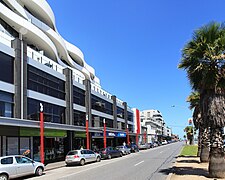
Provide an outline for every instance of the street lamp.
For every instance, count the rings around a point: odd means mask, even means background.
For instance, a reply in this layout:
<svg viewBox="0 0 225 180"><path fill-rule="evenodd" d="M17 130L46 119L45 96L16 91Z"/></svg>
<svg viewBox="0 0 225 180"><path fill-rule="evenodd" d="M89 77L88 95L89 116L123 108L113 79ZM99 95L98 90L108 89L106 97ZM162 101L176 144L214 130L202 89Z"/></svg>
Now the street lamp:
<svg viewBox="0 0 225 180"><path fill-rule="evenodd" d="M128 123L127 125L127 129L126 127L127 133L127 143L129 146L130 142L129 137L129 132Z"/></svg>
<svg viewBox="0 0 225 180"><path fill-rule="evenodd" d="M106 140L107 142L106 135L106 125L105 118L103 119L104 129L104 148L106 148Z"/></svg>
<svg viewBox="0 0 225 180"><path fill-rule="evenodd" d="M90 144L89 141L89 119L87 114L86 116L86 139L87 137L86 144L86 148L89 149L90 148L89 145Z"/></svg>
<svg viewBox="0 0 225 180"><path fill-rule="evenodd" d="M43 164L44 164L44 124L43 109L43 105L44 104L40 103L40 159Z"/></svg>

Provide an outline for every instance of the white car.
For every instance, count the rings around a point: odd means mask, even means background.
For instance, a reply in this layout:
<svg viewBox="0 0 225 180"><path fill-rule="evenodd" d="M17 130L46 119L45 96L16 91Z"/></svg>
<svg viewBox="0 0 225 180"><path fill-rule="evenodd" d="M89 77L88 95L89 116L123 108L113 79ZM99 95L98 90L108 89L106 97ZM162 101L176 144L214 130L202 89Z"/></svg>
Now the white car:
<svg viewBox="0 0 225 180"><path fill-rule="evenodd" d="M166 139L165 141L164 139L162 142L162 145L166 145L167 143Z"/></svg>
<svg viewBox="0 0 225 180"><path fill-rule="evenodd" d="M101 157L100 154L94 152L94 151L86 149L81 149L83 150L73 150L69 151L67 155L66 156L65 161L66 165L77 164L79 164L83 166L85 163L90 162L99 162L101 161Z"/></svg>
<svg viewBox="0 0 225 180"><path fill-rule="evenodd" d="M44 164L39 162L35 162L35 161L27 157L20 155L11 155L13 156L8 156L0 157L0 179L3 180L7 180L13 178L17 178L23 176L34 174L40 176L43 174L44 168Z"/></svg>

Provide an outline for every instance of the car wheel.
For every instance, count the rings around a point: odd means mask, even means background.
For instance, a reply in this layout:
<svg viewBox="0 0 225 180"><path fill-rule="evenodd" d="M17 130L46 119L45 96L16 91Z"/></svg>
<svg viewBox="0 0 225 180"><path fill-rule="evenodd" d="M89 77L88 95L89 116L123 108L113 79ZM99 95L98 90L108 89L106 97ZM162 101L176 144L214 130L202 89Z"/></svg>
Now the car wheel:
<svg viewBox="0 0 225 180"><path fill-rule="evenodd" d="M123 155L123 153L120 153L120 157L124 156Z"/></svg>
<svg viewBox="0 0 225 180"><path fill-rule="evenodd" d="M80 164L82 167L85 163L85 160L83 159L80 160Z"/></svg>
<svg viewBox="0 0 225 180"><path fill-rule="evenodd" d="M98 156L96 160L96 162L100 162L101 160L102 159Z"/></svg>
<svg viewBox="0 0 225 180"><path fill-rule="evenodd" d="M112 158L110 154L108 154L108 159L111 159Z"/></svg>
<svg viewBox="0 0 225 180"><path fill-rule="evenodd" d="M8 180L8 176L5 174L1 174L0 176L0 180Z"/></svg>
<svg viewBox="0 0 225 180"><path fill-rule="evenodd" d="M37 167L36 172L35 170L35 175L40 176L43 174L43 168L41 167Z"/></svg>

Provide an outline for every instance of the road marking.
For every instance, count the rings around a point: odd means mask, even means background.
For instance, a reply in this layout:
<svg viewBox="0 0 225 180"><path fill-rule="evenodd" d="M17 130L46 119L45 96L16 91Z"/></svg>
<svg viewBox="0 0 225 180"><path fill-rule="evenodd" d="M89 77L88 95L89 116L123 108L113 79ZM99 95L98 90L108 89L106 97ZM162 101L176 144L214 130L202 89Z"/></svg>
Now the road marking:
<svg viewBox="0 0 225 180"><path fill-rule="evenodd" d="M145 161L142 161L138 163L133 166L136 166L144 162Z"/></svg>

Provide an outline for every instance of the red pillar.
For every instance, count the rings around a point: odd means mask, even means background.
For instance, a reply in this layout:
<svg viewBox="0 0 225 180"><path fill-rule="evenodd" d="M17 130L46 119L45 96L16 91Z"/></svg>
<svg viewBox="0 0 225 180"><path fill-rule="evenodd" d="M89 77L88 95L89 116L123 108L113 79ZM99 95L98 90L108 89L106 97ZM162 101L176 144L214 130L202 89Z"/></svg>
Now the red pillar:
<svg viewBox="0 0 225 180"><path fill-rule="evenodd" d="M44 164L44 123L43 110L43 106L40 102L40 159L43 164Z"/></svg>
<svg viewBox="0 0 225 180"><path fill-rule="evenodd" d="M144 141L146 144L146 131L144 131Z"/></svg>
<svg viewBox="0 0 225 180"><path fill-rule="evenodd" d="M138 146L138 133L136 133L136 143Z"/></svg>
<svg viewBox="0 0 225 180"><path fill-rule="evenodd" d="M127 126L127 143L129 146L130 142L129 133L128 124Z"/></svg>
<svg viewBox="0 0 225 180"><path fill-rule="evenodd" d="M103 119L104 127L104 148L106 148L106 140L107 142L106 135L106 124L105 119Z"/></svg>
<svg viewBox="0 0 225 180"><path fill-rule="evenodd" d="M88 115L86 115L86 137L87 139L86 144L86 148L89 149L90 149L89 136L89 126Z"/></svg>

